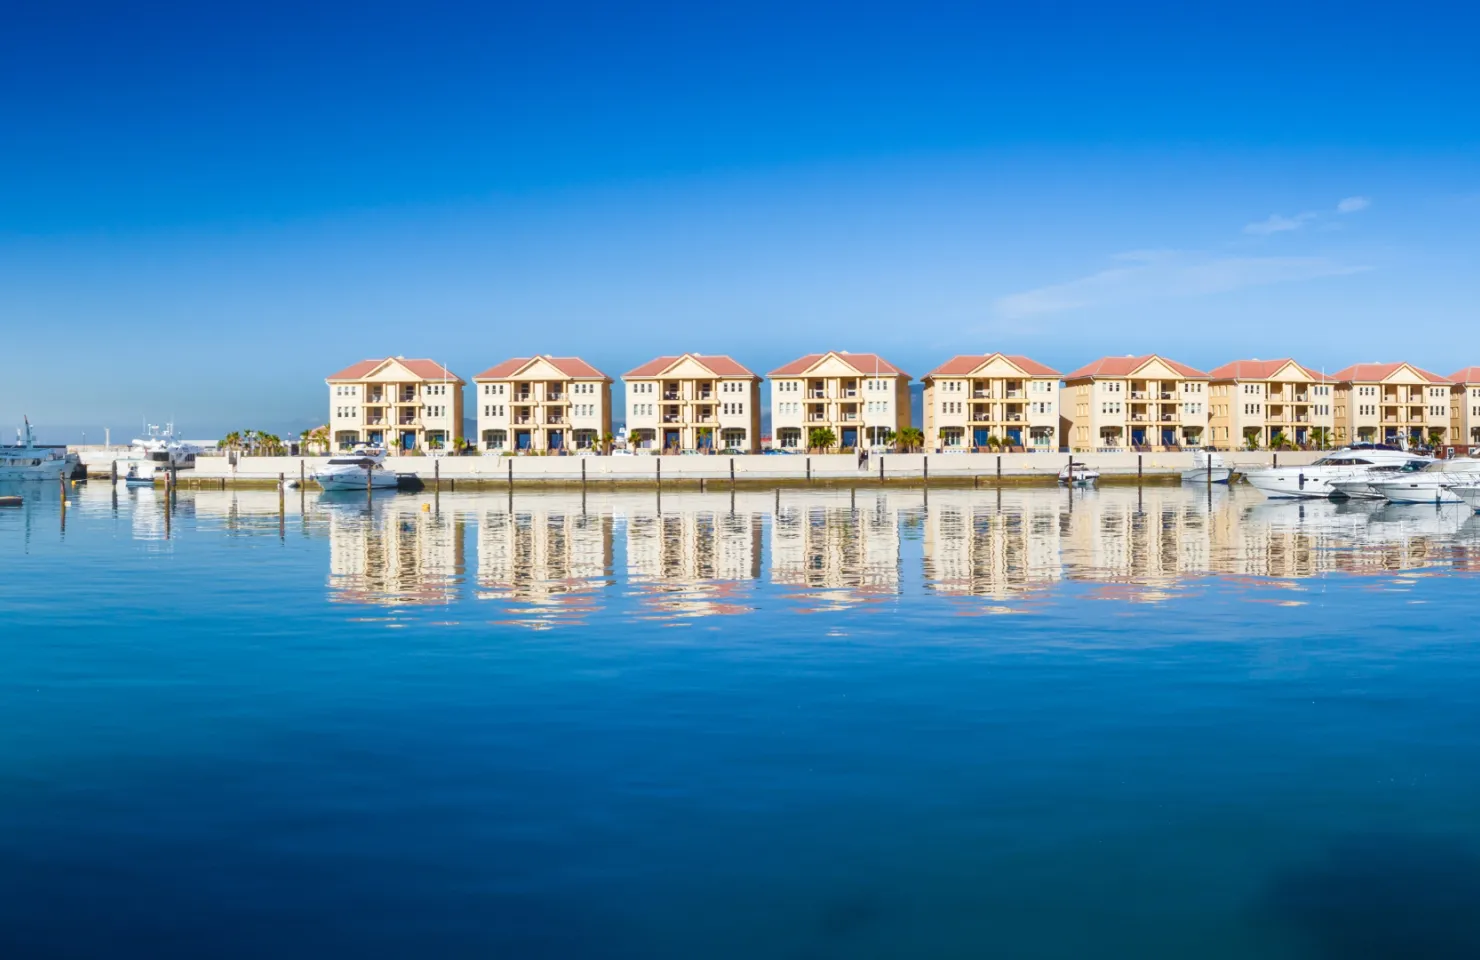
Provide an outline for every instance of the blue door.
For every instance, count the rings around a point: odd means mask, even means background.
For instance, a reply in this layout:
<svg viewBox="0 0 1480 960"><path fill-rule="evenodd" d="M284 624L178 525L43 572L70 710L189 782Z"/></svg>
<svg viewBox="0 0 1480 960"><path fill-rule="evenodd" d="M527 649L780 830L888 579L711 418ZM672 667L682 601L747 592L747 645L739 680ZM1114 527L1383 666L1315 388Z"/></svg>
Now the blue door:
<svg viewBox="0 0 1480 960"><path fill-rule="evenodd" d="M1164 446L1177 446L1176 433L1174 429L1166 429L1162 431L1161 444Z"/></svg>
<svg viewBox="0 0 1480 960"><path fill-rule="evenodd" d="M973 446L978 448L988 446L989 429L982 427L973 428L972 441Z"/></svg>
<svg viewBox="0 0 1480 960"><path fill-rule="evenodd" d="M1146 434L1144 428L1133 429L1131 433L1131 443L1135 446L1142 446L1146 445Z"/></svg>
<svg viewBox="0 0 1480 960"><path fill-rule="evenodd" d="M516 449L521 451L530 449L532 444L531 433L528 431L516 431L516 441L515 443Z"/></svg>
<svg viewBox="0 0 1480 960"><path fill-rule="evenodd" d="M858 445L858 431L856 427L850 427L842 429L842 439L841 446L847 448L851 447L856 448Z"/></svg>
<svg viewBox="0 0 1480 960"><path fill-rule="evenodd" d="M1021 428L1010 428L1007 432L1007 440L1009 446L1022 446L1022 433Z"/></svg>
<svg viewBox="0 0 1480 960"><path fill-rule="evenodd" d="M663 449L672 449L679 447L679 431L675 430L664 430Z"/></svg>
<svg viewBox="0 0 1480 960"><path fill-rule="evenodd" d="M369 443L374 446L379 447L384 443L384 435L380 432L371 432L369 436Z"/></svg>
<svg viewBox="0 0 1480 960"><path fill-rule="evenodd" d="M548 432L548 448L551 450L558 450L563 448L563 432L558 430L553 430Z"/></svg>
<svg viewBox="0 0 1480 960"><path fill-rule="evenodd" d="M415 448L415 431L404 431L401 437L401 445L403 450L410 450Z"/></svg>

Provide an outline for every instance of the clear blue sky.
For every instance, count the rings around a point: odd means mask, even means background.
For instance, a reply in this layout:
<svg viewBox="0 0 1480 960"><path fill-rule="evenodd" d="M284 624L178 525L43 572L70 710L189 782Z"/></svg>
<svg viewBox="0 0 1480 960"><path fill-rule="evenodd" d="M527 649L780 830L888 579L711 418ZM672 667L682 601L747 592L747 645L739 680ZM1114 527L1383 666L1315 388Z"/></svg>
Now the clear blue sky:
<svg viewBox="0 0 1480 960"><path fill-rule="evenodd" d="M0 345L0 426L29 413L54 436L174 417L194 436L247 427L286 430L324 421L327 372L370 355L434 356L467 377L508 355L578 353L615 375L661 352L728 352L762 372L808 350L877 350L918 376L955 352L1020 351L1065 370L1105 353L1159 351L1204 368L1236 357L1290 355L1328 369L1358 360L1409 359L1444 372L1480 361L1480 168L1478 16L1455 5L1053 3L852 5L260 3L30 4L8 10L0 39Z"/></svg>

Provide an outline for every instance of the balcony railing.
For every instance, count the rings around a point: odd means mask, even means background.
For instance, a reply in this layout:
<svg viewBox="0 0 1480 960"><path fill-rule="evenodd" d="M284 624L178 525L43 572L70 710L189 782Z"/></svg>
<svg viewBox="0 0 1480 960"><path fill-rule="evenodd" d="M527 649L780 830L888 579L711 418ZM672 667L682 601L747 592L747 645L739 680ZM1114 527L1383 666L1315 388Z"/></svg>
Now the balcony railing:
<svg viewBox="0 0 1480 960"><path fill-rule="evenodd" d="M548 424L557 425L566 423L568 419L557 413L552 413L547 416L545 422Z"/></svg>
<svg viewBox="0 0 1480 960"><path fill-rule="evenodd" d="M990 390L974 390L971 394L971 399L979 400L986 399L994 399L994 398Z"/></svg>
<svg viewBox="0 0 1480 960"><path fill-rule="evenodd" d="M826 391L813 389L806 392L806 397L813 399L826 399Z"/></svg>
<svg viewBox="0 0 1480 960"><path fill-rule="evenodd" d="M1164 401L1176 399L1176 394L1171 391L1164 391L1159 394L1159 398Z"/></svg>
<svg viewBox="0 0 1480 960"><path fill-rule="evenodd" d="M824 414L808 414L805 418L806 422L825 422L827 418Z"/></svg>
<svg viewBox="0 0 1480 960"><path fill-rule="evenodd" d="M398 426L414 426L418 425L418 420L413 417L409 418L398 418L397 423Z"/></svg>
<svg viewBox="0 0 1480 960"><path fill-rule="evenodd" d="M372 418L368 418L364 421L367 425L376 426L383 426L386 422L385 417L374 417Z"/></svg>
<svg viewBox="0 0 1480 960"><path fill-rule="evenodd" d="M533 419L528 415L518 416L512 418L510 422L516 425L528 425L533 423Z"/></svg>
<svg viewBox="0 0 1480 960"><path fill-rule="evenodd" d="M1024 391L1009 389L1005 391L1005 397L1008 399L1021 399L1025 396Z"/></svg>
<svg viewBox="0 0 1480 960"><path fill-rule="evenodd" d="M662 394L662 399L666 401L677 401L681 399L679 392L675 391L667 391Z"/></svg>
<svg viewBox="0 0 1480 960"><path fill-rule="evenodd" d="M1148 393L1144 391L1131 391L1129 395L1132 400L1143 400L1148 399Z"/></svg>
<svg viewBox="0 0 1480 960"><path fill-rule="evenodd" d="M858 397L859 393L856 389L846 389L841 392L841 396L844 398L854 398Z"/></svg>
<svg viewBox="0 0 1480 960"><path fill-rule="evenodd" d="M681 423L681 418L675 414L664 414L661 419L661 423Z"/></svg>

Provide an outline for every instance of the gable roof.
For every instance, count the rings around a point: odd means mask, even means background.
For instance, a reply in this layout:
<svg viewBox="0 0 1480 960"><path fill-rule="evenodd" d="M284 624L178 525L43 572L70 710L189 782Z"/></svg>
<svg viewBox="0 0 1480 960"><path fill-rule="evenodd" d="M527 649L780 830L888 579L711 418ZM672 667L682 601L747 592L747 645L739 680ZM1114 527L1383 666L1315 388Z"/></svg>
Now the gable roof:
<svg viewBox="0 0 1480 960"><path fill-rule="evenodd" d="M1117 357L1104 357L1065 376L1066 380L1102 377L1124 377L1131 376L1142 367L1153 361L1160 361L1181 376L1190 379L1211 379L1207 373L1158 355L1152 355Z"/></svg>
<svg viewBox="0 0 1480 960"><path fill-rule="evenodd" d="M706 355L691 353L658 357L624 374L624 378L658 377L685 358L689 358L708 369L716 376L747 377L757 377L754 373L726 355Z"/></svg>
<svg viewBox="0 0 1480 960"><path fill-rule="evenodd" d="M814 353L805 355L770 372L769 376L774 377L801 376L828 357L835 357L855 370L861 375L876 374L910 377L906 373L877 354L871 353L852 353L845 351L829 351L825 353Z"/></svg>
<svg viewBox="0 0 1480 960"><path fill-rule="evenodd" d="M604 373L580 358L573 357L544 356L508 359L474 376L474 381L502 379L513 376L535 361L542 359L570 378L577 379L585 378L608 379Z"/></svg>
<svg viewBox="0 0 1480 960"><path fill-rule="evenodd" d="M1212 380L1224 380L1267 379L1286 366L1292 364L1313 381L1322 382L1331 381L1335 378L1316 372L1290 358L1271 360L1236 360L1216 368L1209 373Z"/></svg>
<svg viewBox="0 0 1480 960"><path fill-rule="evenodd" d="M350 366L326 378L327 381L357 380L366 377L387 363L393 361L397 362L424 380L444 380L462 382L460 378L442 365L429 359L409 359L397 356L377 359L364 360Z"/></svg>
<svg viewBox="0 0 1480 960"><path fill-rule="evenodd" d="M1450 381L1457 384L1480 384L1480 366L1471 366L1459 371L1449 377Z"/></svg>
<svg viewBox="0 0 1480 960"><path fill-rule="evenodd" d="M1000 357L1014 365L1030 376L1059 376L1059 371L1021 355L1008 355L1001 352L983 355L958 355L947 361L926 375L925 380L940 376L962 376L969 375L995 358Z"/></svg>
<svg viewBox="0 0 1480 960"><path fill-rule="evenodd" d="M1438 383L1450 382L1449 378L1438 375L1404 362L1394 362L1390 363L1361 363L1350 366L1331 376L1333 380L1343 382L1376 382L1384 380L1403 367L1407 367L1429 382Z"/></svg>

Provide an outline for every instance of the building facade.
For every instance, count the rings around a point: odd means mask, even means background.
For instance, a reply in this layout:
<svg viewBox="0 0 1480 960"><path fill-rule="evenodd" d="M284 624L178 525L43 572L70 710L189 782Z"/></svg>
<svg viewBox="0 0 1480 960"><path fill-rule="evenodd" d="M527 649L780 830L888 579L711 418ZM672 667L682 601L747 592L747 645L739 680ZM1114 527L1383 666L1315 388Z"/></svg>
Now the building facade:
<svg viewBox="0 0 1480 960"><path fill-rule="evenodd" d="M1377 442L1406 446L1418 446L1432 441L1442 443L1447 441L1451 424L1453 383L1448 379L1403 362L1355 364L1333 375L1336 443L1341 444L1356 442Z"/></svg>
<svg viewBox="0 0 1480 960"><path fill-rule="evenodd" d="M1448 443L1469 448L1480 447L1480 366L1470 366L1451 375L1451 420Z"/></svg>
<svg viewBox="0 0 1480 960"><path fill-rule="evenodd" d="M450 448L462 435L464 381L433 360L395 357L361 361L326 378L330 396L329 432L334 449L347 449L359 442L400 452Z"/></svg>
<svg viewBox="0 0 1480 960"><path fill-rule="evenodd" d="M758 453L760 448L760 377L729 357L721 355L686 354L656 358L624 374L628 449L665 452L734 450L743 453Z"/></svg>
<svg viewBox="0 0 1480 960"><path fill-rule="evenodd" d="M1332 379L1288 359L1234 361L1212 370L1209 392L1209 445L1226 450L1251 448L1266 449L1279 445L1282 440L1300 447L1329 445L1335 439L1334 386Z"/></svg>
<svg viewBox="0 0 1480 960"><path fill-rule="evenodd" d="M1200 448L1208 444L1209 374L1157 355L1102 358L1067 375L1061 401L1070 424L1068 442L1073 451Z"/></svg>
<svg viewBox="0 0 1480 960"><path fill-rule="evenodd" d="M996 354L956 356L924 377L924 427L926 448L939 451L979 450L994 444L1025 451L1051 451L1060 448L1060 373L1025 356Z"/></svg>
<svg viewBox="0 0 1480 960"><path fill-rule="evenodd" d="M808 449L813 430L831 430L834 447L844 450L887 445L900 430L910 425L909 375L876 354L835 351L806 355L770 372L773 446L784 449Z"/></svg>
<svg viewBox="0 0 1480 960"><path fill-rule="evenodd" d="M611 378L579 358L543 355L529 358L511 358L473 377L477 409L477 446L483 453L526 452L605 451L612 424Z"/></svg>

